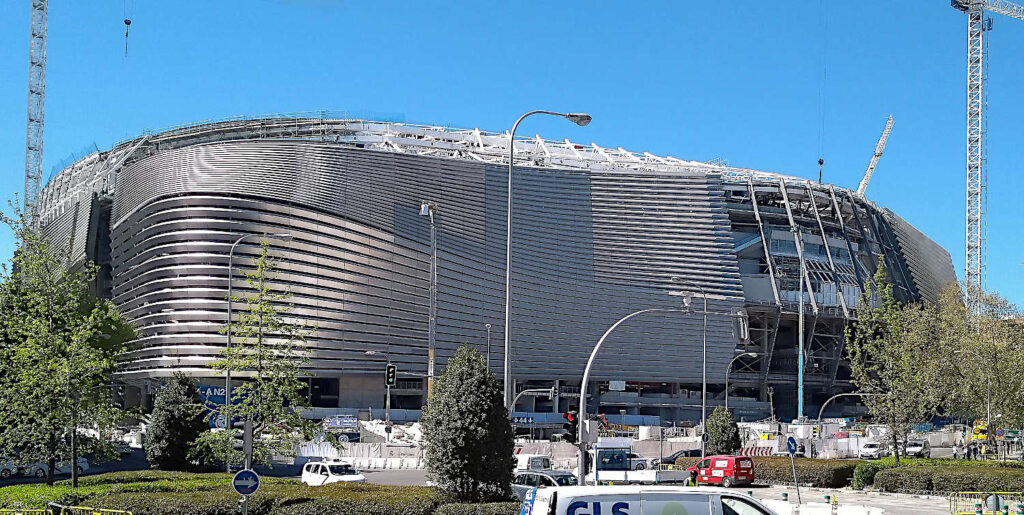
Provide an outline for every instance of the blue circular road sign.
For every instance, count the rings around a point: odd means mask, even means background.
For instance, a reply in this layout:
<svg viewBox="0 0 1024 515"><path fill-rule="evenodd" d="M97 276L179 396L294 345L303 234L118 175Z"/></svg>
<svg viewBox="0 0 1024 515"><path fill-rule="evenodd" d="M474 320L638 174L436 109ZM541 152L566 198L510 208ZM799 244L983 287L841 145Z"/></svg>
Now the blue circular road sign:
<svg viewBox="0 0 1024 515"><path fill-rule="evenodd" d="M235 474L232 483L232 485L236 492L241 495L246 496L254 494L259 489L260 480L259 476L253 471L249 469L244 469Z"/></svg>
<svg viewBox="0 0 1024 515"><path fill-rule="evenodd" d="M797 449L797 443L794 437L790 436L787 440L787 450L791 455L796 453Z"/></svg>

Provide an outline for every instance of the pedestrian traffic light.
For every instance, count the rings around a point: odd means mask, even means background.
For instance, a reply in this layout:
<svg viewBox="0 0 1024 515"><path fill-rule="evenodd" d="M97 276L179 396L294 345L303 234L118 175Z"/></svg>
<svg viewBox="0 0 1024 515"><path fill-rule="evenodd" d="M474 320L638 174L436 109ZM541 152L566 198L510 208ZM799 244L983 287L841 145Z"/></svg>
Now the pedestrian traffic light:
<svg viewBox="0 0 1024 515"><path fill-rule="evenodd" d="M397 365L389 363L386 366L386 386L391 387L395 386L397 381Z"/></svg>
<svg viewBox="0 0 1024 515"><path fill-rule="evenodd" d="M563 417L565 421L563 424L563 429L567 432L564 436L564 440L570 443L576 443L579 427L579 418L576 411L563 412Z"/></svg>
<svg viewBox="0 0 1024 515"><path fill-rule="evenodd" d="M251 466L253 451L253 431L251 419L242 420L234 421L231 426L231 446L234 451L241 451L244 455L245 463L245 469Z"/></svg>

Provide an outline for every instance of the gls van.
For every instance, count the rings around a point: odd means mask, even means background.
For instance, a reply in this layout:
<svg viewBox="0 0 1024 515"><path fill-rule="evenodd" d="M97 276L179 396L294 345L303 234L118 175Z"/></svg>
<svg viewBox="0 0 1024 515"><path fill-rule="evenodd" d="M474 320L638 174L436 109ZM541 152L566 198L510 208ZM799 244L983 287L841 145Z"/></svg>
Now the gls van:
<svg viewBox="0 0 1024 515"><path fill-rule="evenodd" d="M529 491L524 499L520 515L778 515L777 513L750 496L723 488L699 487L664 487L631 485L627 486L582 486L549 488Z"/></svg>

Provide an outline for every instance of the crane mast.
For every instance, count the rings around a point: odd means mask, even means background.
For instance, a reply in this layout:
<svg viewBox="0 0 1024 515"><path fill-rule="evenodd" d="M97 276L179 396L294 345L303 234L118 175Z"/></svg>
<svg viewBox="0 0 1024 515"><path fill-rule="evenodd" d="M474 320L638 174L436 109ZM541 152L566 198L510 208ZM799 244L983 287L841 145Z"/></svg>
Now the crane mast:
<svg viewBox="0 0 1024 515"><path fill-rule="evenodd" d="M31 11L29 62L28 101L24 203L26 214L35 222L35 206L41 188L45 89L46 61L47 0L32 0Z"/></svg>
<svg viewBox="0 0 1024 515"><path fill-rule="evenodd" d="M1024 20L1024 7L1008 0L951 0L951 6L967 14L967 111L966 119L967 131L966 188L966 228L965 281L968 291L983 289L985 260L984 255L984 210L986 183L984 143L985 127L984 119L985 109L985 33L992 28L990 23L986 27L985 10Z"/></svg>
<svg viewBox="0 0 1024 515"><path fill-rule="evenodd" d="M857 188L856 193L863 196L869 183L879 159L882 155L888 138L894 123L892 115L890 114L880 137L877 143L872 157L864 175Z"/></svg>

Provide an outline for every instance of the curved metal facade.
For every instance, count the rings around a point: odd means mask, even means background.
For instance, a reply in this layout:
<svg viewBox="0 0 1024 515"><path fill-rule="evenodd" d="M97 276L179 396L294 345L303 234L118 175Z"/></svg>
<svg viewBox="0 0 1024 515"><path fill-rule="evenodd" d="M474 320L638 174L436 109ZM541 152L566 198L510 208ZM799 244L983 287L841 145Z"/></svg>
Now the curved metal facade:
<svg viewBox="0 0 1024 515"><path fill-rule="evenodd" d="M294 240L271 246L280 264L274 286L292 294L290 316L318 327L309 341L311 375L321 377L381 373L382 359L366 351L387 352L403 374L425 374L430 251L429 221L418 213L422 201L435 202L438 233L437 357L440 368L458 345L470 344L484 352L487 322L492 324L492 365L501 366L507 165L487 145L500 143L501 135L471 132L456 137L444 129L387 125L387 131L363 121L300 118L247 120L195 126L146 136L90 156L64 170L44 190L39 209L52 236L71 245L77 255L109 266L109 284L99 284L139 327L141 338L123 360L122 371L126 378L160 377L182 369L201 376L225 342L218 329L226 321L227 251L238 234L289 232ZM785 333L796 303L794 262L805 261L815 326L842 324L856 315L856 297L879 256L886 261L905 300L933 300L938 289L955 278L949 254L897 216L843 190L773 174L568 144L552 153L550 141L523 141L548 154L524 155L514 174L512 336L513 375L518 382L578 381L593 344L613 321L637 309L678 306L679 300L666 294L675 275L700 284L711 296L708 345L709 382L717 384L738 347L761 354L734 369L735 387L762 396L765 385L792 383L792 334ZM594 378L675 384L672 394L701 380L700 312L647 317L624 325L599 363ZM840 381L841 343L820 354L823 390ZM750 311L753 332L749 342L738 341L730 314L741 307ZM259 248L255 241L236 248L236 271L246 266ZM236 272L234 289L244 291L245 283Z"/></svg>

